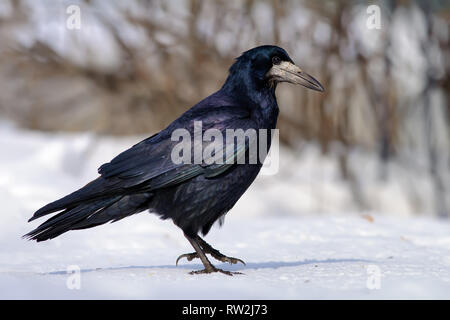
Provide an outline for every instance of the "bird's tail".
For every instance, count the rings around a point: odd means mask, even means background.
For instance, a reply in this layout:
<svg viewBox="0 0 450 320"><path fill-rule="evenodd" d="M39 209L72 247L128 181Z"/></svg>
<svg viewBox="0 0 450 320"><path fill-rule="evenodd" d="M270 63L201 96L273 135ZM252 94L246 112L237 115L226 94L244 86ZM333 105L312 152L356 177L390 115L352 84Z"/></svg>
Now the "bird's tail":
<svg viewBox="0 0 450 320"><path fill-rule="evenodd" d="M60 199L55 201L48 204L36 211L32 217L27 221L29 222L48 214L66 209L73 209L78 205L84 202L96 199L102 196L106 196L104 185L104 181L101 176L78 190Z"/></svg>
<svg viewBox="0 0 450 320"><path fill-rule="evenodd" d="M109 221L117 221L125 217L142 211L148 208L150 202L152 197L151 193L130 194L126 195L122 194L118 195L99 193L101 189L98 180L94 181L77 191L63 198L49 204L38 210L29 221L31 221L44 215L54 212L61 211L24 236L31 240L42 241L54 238L70 230L84 229L103 224Z"/></svg>

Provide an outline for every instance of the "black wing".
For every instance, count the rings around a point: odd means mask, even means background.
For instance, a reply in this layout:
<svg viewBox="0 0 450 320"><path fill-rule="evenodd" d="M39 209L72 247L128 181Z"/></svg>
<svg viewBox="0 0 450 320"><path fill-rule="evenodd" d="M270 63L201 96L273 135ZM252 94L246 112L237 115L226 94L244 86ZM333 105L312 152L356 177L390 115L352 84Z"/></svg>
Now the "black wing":
<svg viewBox="0 0 450 320"><path fill-rule="evenodd" d="M235 163L235 159L241 157L248 148L248 142L241 145L237 144L232 148L226 148L226 143L222 141L224 160L222 164L205 164L211 159L204 158L202 163L195 164L193 160L194 150L194 141L191 145L191 162L178 164L173 161L171 154L173 148L180 142L171 140L171 131L178 129L175 125L171 125L168 130L160 133L161 137L155 136L136 145L119 155L110 162L101 166L98 171L105 179L118 178L122 181L121 186L125 188L132 188L136 186L142 186L146 191L150 191L183 182L200 174L204 174L211 177L224 172ZM180 128L186 129L192 138L194 133L194 121L201 121L203 132L208 129L218 129L225 138L225 129L237 128L246 129L252 126L247 109L232 107L222 107L207 112L203 112L192 118ZM215 144L216 140L212 142L203 142L203 148L210 143Z"/></svg>

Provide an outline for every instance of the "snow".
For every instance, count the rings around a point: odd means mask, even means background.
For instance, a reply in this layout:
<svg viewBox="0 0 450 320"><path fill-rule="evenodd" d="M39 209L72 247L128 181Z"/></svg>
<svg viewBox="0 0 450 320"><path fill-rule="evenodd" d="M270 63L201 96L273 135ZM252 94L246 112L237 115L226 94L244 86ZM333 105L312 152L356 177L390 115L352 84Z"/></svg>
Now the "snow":
<svg viewBox="0 0 450 320"><path fill-rule="evenodd" d="M96 176L96 168L143 137L116 138L108 137L99 138L89 134L54 134L19 130L5 125L0 125L0 201L2 208L0 225L0 299L93 299L97 298L114 299L331 299L389 299L393 298L432 299L450 299L450 222L426 216L417 217L405 207L400 187L387 183L383 184L401 205L392 204L393 212L378 210L362 213L352 207L330 159L321 156L312 149L296 160L287 150L282 149L280 174L260 177L229 214L222 228L214 227L205 239L225 254L243 259L246 266L215 263L220 268L245 273L231 277L222 274L190 275L188 271L202 269L199 260L174 265L178 255L193 251L181 231L169 221L163 221L148 213L141 213L118 222L86 230L69 232L51 241L37 243L24 240L20 237L43 221L25 222L37 208L83 185ZM380 191L371 184L368 188L381 203L386 191ZM80 268L80 274L67 272L68 268Z"/></svg>

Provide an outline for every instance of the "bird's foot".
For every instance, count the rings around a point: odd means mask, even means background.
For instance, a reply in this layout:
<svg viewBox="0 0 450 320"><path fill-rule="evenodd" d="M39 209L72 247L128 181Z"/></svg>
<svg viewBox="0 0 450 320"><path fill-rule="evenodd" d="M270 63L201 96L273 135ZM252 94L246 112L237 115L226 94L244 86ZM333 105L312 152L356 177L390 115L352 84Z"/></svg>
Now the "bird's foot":
<svg viewBox="0 0 450 320"><path fill-rule="evenodd" d="M192 271L188 274L194 275L195 274L207 274L215 272L219 272L225 274L229 276L231 276L239 274L244 274L240 272L233 272L220 269L213 266L210 268L206 268L202 270Z"/></svg>
<svg viewBox="0 0 450 320"><path fill-rule="evenodd" d="M206 269L195 271L190 272L190 274L206 274L215 272L219 272L225 274L229 276L233 276L235 274L243 274L239 272L235 272L227 271L217 268L211 264L205 254L209 254L216 259L223 262L228 262L231 264L235 264L239 262L245 264L242 260L235 258L226 256L222 254L217 250L212 247L197 235L195 239L190 237L185 234L185 236L189 241L196 251L197 252L180 255L176 261L176 265L180 259L185 258L190 261L198 257L202 262L205 268Z"/></svg>
<svg viewBox="0 0 450 320"><path fill-rule="evenodd" d="M222 254L219 251L215 250L217 252L209 252L210 255L217 260L223 262L227 262L231 264L236 264L239 262L243 264L244 265L246 265L244 261L240 259L232 257L229 257Z"/></svg>
<svg viewBox="0 0 450 320"><path fill-rule="evenodd" d="M227 262L231 264L236 264L239 262L245 265L245 262L242 260L237 258L231 257L226 256L222 254L218 251L218 250L215 249L211 250L205 250L205 253L209 254L214 258L219 261L223 262ZM195 251L194 253L190 253L181 255L177 258L176 263L177 266L179 261L179 260L185 258L189 261L191 261L196 258L199 258L199 256Z"/></svg>
<svg viewBox="0 0 450 320"><path fill-rule="evenodd" d="M231 264L236 264L239 262L243 264L244 265L246 265L244 261L240 259L223 255L221 252L214 248L205 241L202 238L198 237L199 242L204 252L209 254L214 258L219 261L223 262L227 262Z"/></svg>

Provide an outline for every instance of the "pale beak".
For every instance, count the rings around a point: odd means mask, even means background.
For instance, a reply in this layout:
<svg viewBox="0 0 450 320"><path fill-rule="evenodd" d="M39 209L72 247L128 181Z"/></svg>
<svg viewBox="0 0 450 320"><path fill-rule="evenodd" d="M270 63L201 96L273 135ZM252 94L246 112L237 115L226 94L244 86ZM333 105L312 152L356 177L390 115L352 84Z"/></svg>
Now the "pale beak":
<svg viewBox="0 0 450 320"><path fill-rule="evenodd" d="M323 92L324 90L323 86L314 78L310 75L302 71L299 67L292 63L287 61L282 61L281 63L272 66L272 67L266 75L271 81L280 82L287 82L295 84L299 84L310 89L318 91Z"/></svg>

